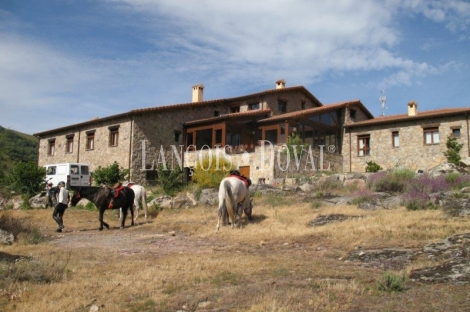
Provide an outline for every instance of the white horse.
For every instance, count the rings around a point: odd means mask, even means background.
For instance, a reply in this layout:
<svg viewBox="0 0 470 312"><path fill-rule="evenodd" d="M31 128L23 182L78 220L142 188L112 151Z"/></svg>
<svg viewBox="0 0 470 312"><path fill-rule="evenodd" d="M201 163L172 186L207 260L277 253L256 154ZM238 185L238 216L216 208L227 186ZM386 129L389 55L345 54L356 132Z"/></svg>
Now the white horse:
<svg viewBox="0 0 470 312"><path fill-rule="evenodd" d="M146 195L146 191L144 187L140 185L134 184L129 187L134 191L135 195L134 204L135 213L134 222L136 222L139 215L139 213L140 203L141 203L144 210L145 216L145 222L147 222L148 212L148 208L146 200L147 200ZM122 212L120 209L120 220L122 217Z"/></svg>
<svg viewBox="0 0 470 312"><path fill-rule="evenodd" d="M220 182L218 197L219 202L218 213L218 219L216 231L218 231L220 226L220 222L225 216L227 212L231 221L231 227L234 227L235 221L239 225L243 211L250 211L250 217L251 215L252 202L249 198L249 194L248 189L243 181L236 177L226 177Z"/></svg>

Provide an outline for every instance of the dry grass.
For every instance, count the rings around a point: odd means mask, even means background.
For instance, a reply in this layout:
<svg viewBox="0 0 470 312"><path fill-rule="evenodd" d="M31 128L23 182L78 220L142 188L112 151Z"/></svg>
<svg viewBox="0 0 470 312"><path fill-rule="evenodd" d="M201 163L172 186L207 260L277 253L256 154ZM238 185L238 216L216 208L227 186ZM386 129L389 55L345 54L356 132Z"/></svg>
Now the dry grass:
<svg viewBox="0 0 470 312"><path fill-rule="evenodd" d="M31 258L15 262L0 261L0 274L7 277L12 267L28 263L24 268L41 272L52 279L45 281L31 279L0 282L0 306L5 311L88 311L92 304L99 306L101 311L266 311L274 312L295 311L465 311L470 305L469 286L408 284L408 291L400 293L384 293L377 289L376 282L385 272L338 260L359 245L365 248L390 247L420 247L457 233L462 233L470 229L470 219L449 219L439 211L408 211L403 208L392 210L364 211L352 206L340 206L313 208L311 203L298 203L295 198L273 199L267 197L255 199L254 211L255 221L245 224L239 229L224 227L216 234L216 208L203 206L181 210L163 210L150 223L122 230L118 229L119 222L114 212L106 212L105 219L112 226L110 230L98 231L98 212L68 208L64 217L66 232L59 235L54 232L56 224L51 218L52 210L6 211L0 212L38 227L48 241L34 245L24 242L0 247L0 252ZM332 213L364 217L338 223L315 227L307 225L318 216Z"/></svg>

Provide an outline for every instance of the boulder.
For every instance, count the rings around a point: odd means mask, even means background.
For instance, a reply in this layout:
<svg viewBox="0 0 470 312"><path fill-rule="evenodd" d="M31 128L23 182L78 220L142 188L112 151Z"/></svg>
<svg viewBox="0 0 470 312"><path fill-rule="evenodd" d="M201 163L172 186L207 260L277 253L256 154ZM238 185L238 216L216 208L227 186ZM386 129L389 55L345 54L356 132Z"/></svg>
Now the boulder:
<svg viewBox="0 0 470 312"><path fill-rule="evenodd" d="M445 175L449 173L453 173L468 174L468 172L464 169L451 163L444 163L439 165L428 170L428 172L431 176L436 177L436 176Z"/></svg>
<svg viewBox="0 0 470 312"><path fill-rule="evenodd" d="M209 206L213 206L217 205L218 201L218 190L216 189L203 189L200 194L198 202Z"/></svg>
<svg viewBox="0 0 470 312"><path fill-rule="evenodd" d="M15 239L13 234L7 231L0 229L0 244L9 245L10 245L14 242L14 238Z"/></svg>
<svg viewBox="0 0 470 312"><path fill-rule="evenodd" d="M148 202L148 206L152 206L157 205L162 208L173 208L173 201L171 196L165 195L156 198L149 203Z"/></svg>
<svg viewBox="0 0 470 312"><path fill-rule="evenodd" d="M299 188L302 192L309 193L313 191L314 191L314 186L310 184L306 183L301 185L300 184Z"/></svg>
<svg viewBox="0 0 470 312"><path fill-rule="evenodd" d="M343 181L343 185L346 187L354 187L358 189L358 190L362 190L366 189L366 181L363 179L351 179Z"/></svg>
<svg viewBox="0 0 470 312"><path fill-rule="evenodd" d="M41 193L36 195L29 200L29 203L32 208L45 208L46 200L45 193Z"/></svg>
<svg viewBox="0 0 470 312"><path fill-rule="evenodd" d="M20 197L22 196L14 196L7 202L7 206L11 205L13 209L17 209L21 208L24 204L24 200Z"/></svg>
<svg viewBox="0 0 470 312"><path fill-rule="evenodd" d="M175 197L172 200L172 208L187 208L196 206L198 204L193 199L188 196L188 193L184 194L179 194Z"/></svg>

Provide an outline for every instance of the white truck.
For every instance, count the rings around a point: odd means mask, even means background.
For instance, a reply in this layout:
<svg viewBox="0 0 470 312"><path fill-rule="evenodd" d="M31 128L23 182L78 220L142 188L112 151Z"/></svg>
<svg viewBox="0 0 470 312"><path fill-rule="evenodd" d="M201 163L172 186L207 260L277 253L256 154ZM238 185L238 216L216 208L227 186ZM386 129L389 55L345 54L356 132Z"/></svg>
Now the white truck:
<svg viewBox="0 0 470 312"><path fill-rule="evenodd" d="M57 164L49 164L44 166L46 169L46 179L47 183L52 182L53 186L57 186L60 181L66 182L66 189L74 189L72 188L91 186L92 182L91 175L88 164L78 163L61 163Z"/></svg>

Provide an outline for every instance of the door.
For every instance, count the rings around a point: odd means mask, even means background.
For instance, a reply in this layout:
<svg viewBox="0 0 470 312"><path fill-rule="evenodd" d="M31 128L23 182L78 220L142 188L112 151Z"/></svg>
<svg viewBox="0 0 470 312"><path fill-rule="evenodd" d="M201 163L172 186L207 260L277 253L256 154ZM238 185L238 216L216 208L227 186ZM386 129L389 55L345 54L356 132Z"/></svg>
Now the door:
<svg viewBox="0 0 470 312"><path fill-rule="evenodd" d="M250 176L250 166L240 166L239 169L239 171L241 175L246 177L249 178Z"/></svg>
<svg viewBox="0 0 470 312"><path fill-rule="evenodd" d="M80 186L90 186L91 184L91 179L90 175L89 166L85 165L80 165Z"/></svg>
<svg viewBox="0 0 470 312"><path fill-rule="evenodd" d="M81 186L81 179L80 170L80 166L76 164L71 164L70 167L70 174L69 172L70 180L70 186L77 187L77 186Z"/></svg>

